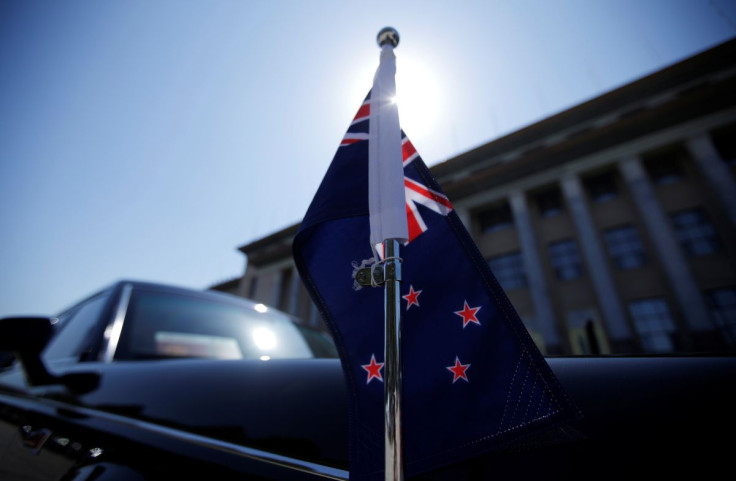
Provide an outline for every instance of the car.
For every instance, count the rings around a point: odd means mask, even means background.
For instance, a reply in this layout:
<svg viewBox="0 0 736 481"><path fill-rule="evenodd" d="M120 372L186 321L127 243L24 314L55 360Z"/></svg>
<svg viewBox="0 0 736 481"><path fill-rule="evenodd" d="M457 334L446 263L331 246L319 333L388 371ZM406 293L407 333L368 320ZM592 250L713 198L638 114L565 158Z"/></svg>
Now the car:
<svg viewBox="0 0 736 481"><path fill-rule="evenodd" d="M270 307L226 294L123 280L95 294L55 317L13 317L0 320L0 432L0 480L52 480L263 479L282 480L348 479L348 393L335 347L329 337ZM416 479L492 479L501 476L517 479L613 479L650 476L677 478L688 475L708 478L729 470L733 447L715 434L731 435L736 427L732 409L736 404L736 361L730 356L711 355L676 357L548 357L548 363L582 413L582 419L553 432L464 463L424 475Z"/></svg>
<svg viewBox="0 0 736 481"><path fill-rule="evenodd" d="M219 478L242 472L278 480L287 472L320 473L345 477L347 452L347 409L336 350L330 339L272 308L222 293L199 291L125 280L96 293L55 318L4 319L0 330L1 348L15 351L21 362L0 373L0 479L90 479L102 472L163 479L205 471Z"/></svg>

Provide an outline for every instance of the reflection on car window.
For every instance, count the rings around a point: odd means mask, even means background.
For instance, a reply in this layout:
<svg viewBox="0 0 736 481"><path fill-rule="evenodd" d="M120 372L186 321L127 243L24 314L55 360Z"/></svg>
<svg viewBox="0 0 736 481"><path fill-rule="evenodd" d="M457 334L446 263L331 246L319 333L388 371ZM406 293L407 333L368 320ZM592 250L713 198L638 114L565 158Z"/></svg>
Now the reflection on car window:
<svg viewBox="0 0 736 481"><path fill-rule="evenodd" d="M49 345L44 352L43 357L45 360L49 360L73 357L79 357L88 346L94 327L98 325L100 316L108 298L108 295L102 295L86 302L74 312L68 320L62 322L60 326L60 330L51 341Z"/></svg>
<svg viewBox="0 0 736 481"><path fill-rule="evenodd" d="M269 309L257 311L250 306L176 294L139 290L132 294L115 359L142 359L186 357L190 358L233 359L309 358L320 355L313 352L297 328L286 315Z"/></svg>

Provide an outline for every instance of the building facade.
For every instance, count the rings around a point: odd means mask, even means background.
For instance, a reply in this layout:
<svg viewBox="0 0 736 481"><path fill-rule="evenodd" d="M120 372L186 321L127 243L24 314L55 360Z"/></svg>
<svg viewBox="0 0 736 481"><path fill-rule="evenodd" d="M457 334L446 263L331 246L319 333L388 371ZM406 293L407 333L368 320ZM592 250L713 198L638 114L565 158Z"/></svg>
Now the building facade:
<svg viewBox="0 0 736 481"><path fill-rule="evenodd" d="M540 349L547 354L597 354L719 351L736 349L736 61L736 39L436 165L431 168ZM249 258L244 276L230 286L237 294L280 308L319 328L322 323L296 272L291 257L291 242L297 229L295 225L239 248Z"/></svg>

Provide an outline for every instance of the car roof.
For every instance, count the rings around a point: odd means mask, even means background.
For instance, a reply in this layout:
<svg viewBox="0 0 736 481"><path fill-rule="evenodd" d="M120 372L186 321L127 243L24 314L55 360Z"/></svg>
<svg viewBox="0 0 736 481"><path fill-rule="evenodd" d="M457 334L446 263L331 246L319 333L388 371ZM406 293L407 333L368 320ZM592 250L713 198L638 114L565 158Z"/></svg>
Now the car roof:
<svg viewBox="0 0 736 481"><path fill-rule="evenodd" d="M111 293L118 292L126 285L132 286L134 290L142 289L173 294L178 294L201 299L207 299L237 305L249 309L254 309L259 303L245 298L222 292L207 290L201 290L168 284L146 281L127 279L121 279L111 284L76 302L61 313L68 311L81 303L105 293ZM290 318L294 317L275 308L268 306L268 310Z"/></svg>

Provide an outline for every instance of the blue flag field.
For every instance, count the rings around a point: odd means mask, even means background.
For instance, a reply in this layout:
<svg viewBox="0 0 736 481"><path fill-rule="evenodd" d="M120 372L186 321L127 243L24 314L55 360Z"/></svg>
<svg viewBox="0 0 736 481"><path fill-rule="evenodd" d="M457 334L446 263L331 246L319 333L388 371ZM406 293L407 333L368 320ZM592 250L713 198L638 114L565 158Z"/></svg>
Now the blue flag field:
<svg viewBox="0 0 736 481"><path fill-rule="evenodd" d="M403 386L402 420L405 468L407 478L502 448L577 417L578 412L557 381L448 200L406 137L402 134L409 243L401 247L403 278L401 297ZM370 94L349 128L303 220L293 245L294 259L302 279L334 337L340 353L350 397L350 476L352 480L383 480L384 460L383 405L384 307L383 288L357 287L353 279L356 268L373 255L369 241L368 176L368 134Z"/></svg>

